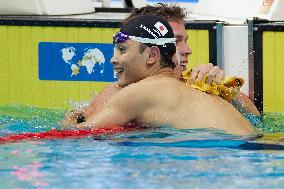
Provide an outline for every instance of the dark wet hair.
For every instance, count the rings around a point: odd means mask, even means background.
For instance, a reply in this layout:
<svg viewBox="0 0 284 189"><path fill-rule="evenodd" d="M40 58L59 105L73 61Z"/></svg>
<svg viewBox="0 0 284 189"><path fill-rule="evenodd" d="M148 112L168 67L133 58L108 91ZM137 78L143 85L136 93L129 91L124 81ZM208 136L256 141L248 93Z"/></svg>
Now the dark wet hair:
<svg viewBox="0 0 284 189"><path fill-rule="evenodd" d="M153 6L149 5L138 9L134 9L129 16L125 19L124 19L122 23L125 24L129 22L138 16L145 15L152 15L161 17L167 21L170 22L170 21L174 21L179 22L184 20L186 16L185 9L184 9L179 6L175 4L171 4L159 3Z"/></svg>
<svg viewBox="0 0 284 189"><path fill-rule="evenodd" d="M150 5L145 6L145 7L134 9L129 16L122 21L122 25L126 25L130 22L134 20L135 18L143 15L158 16L164 19L168 22L183 22L186 16L185 9L182 8L176 4L171 4L159 3L155 5L154 6ZM170 63L170 67L174 68L176 66L172 61L172 60L169 60L169 57L165 58L161 55L161 67L165 67L169 66L167 62L168 61L172 62ZM140 47L140 52L143 52L145 48L145 44L141 44Z"/></svg>

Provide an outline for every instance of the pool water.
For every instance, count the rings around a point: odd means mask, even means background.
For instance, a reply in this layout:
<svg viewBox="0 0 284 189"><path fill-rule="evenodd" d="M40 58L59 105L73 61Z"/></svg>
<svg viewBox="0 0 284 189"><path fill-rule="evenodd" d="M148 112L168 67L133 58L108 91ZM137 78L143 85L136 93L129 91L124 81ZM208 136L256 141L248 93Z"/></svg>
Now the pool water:
<svg viewBox="0 0 284 189"><path fill-rule="evenodd" d="M280 133L272 134L276 132L283 132L284 119L283 115L274 113L265 115L259 118L249 117L258 129L275 137L251 140L222 133L215 130L205 130L195 129L181 130L165 127L117 134L101 135L79 139L24 141L16 143L0 144L0 188L87 188L144 188L180 188L257 188L284 188L284 135ZM59 128L59 121L64 117L64 111L56 110L41 109L17 105L0 107L0 136L22 132L36 132Z"/></svg>

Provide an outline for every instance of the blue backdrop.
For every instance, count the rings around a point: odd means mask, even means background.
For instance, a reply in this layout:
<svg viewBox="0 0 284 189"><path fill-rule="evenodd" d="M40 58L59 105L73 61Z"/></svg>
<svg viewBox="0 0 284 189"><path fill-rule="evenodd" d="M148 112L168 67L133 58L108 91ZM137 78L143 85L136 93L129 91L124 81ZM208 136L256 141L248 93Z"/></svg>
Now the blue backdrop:
<svg viewBox="0 0 284 189"><path fill-rule="evenodd" d="M115 81L113 70L113 65L109 62L113 54L113 50L114 46L111 44L89 43L66 43L44 42L40 42L38 47L39 67L39 80L52 80L75 81L109 81L107 82Z"/></svg>

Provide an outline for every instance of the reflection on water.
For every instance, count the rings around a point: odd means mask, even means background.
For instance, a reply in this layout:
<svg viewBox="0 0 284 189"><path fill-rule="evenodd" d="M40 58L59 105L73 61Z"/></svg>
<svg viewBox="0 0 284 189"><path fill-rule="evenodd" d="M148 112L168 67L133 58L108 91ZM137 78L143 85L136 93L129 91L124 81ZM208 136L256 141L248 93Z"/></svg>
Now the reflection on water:
<svg viewBox="0 0 284 189"><path fill-rule="evenodd" d="M243 138L226 134L215 130L197 129L180 130L168 127L108 135L103 135L74 140L61 140L29 141L17 143L8 143L0 145L0 188L139 188L230 188L276 188L283 188L284 182L284 154L282 142L278 140L283 134L273 134L279 131L284 132L283 126L284 118L282 114L275 113L257 117L249 116L250 121L260 130L266 133L265 137L255 140L247 140ZM59 127L58 122L64 117L64 111L40 109L16 105L0 107L0 135L25 131L30 132L45 131ZM279 149L272 149L270 145L278 145ZM258 142L266 142L266 147L262 144Z"/></svg>

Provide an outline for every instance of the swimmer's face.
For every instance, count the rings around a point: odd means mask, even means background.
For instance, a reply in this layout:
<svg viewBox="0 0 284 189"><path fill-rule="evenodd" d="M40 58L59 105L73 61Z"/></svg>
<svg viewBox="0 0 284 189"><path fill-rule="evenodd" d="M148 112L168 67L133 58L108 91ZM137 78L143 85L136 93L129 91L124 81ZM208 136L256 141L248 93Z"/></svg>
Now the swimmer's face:
<svg viewBox="0 0 284 189"><path fill-rule="evenodd" d="M181 21L177 22L171 21L173 22L169 22L173 30L175 38L177 39L176 44L180 58L180 65L178 66L177 58L174 54L173 59L173 61L176 65L176 67L174 71L174 74L176 78L181 78L182 76L181 72L182 73L185 70L188 63L188 57L191 53L192 55L192 50L187 44L188 36L185 30L185 27L183 22Z"/></svg>
<svg viewBox="0 0 284 189"><path fill-rule="evenodd" d="M146 65L145 63L147 60L148 47L141 53L140 52L140 45L139 43L132 40L126 40L125 42L117 43L115 44L115 48L113 57L111 58L111 62L114 66L114 71L116 76L118 80L117 83L120 87L124 87L132 83L133 83L137 82L146 77L145 72L146 74Z"/></svg>

